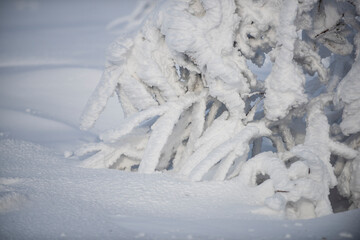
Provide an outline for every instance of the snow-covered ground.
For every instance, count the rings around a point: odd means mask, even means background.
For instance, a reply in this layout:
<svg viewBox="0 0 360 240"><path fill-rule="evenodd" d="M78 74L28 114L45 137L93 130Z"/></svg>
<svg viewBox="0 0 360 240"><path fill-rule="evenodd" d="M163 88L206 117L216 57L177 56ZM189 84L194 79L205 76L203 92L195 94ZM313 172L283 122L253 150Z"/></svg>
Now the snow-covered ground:
<svg viewBox="0 0 360 240"><path fill-rule="evenodd" d="M136 5L136 1L94 0L63 1L37 0L9 0L0 2L0 239L156 239L360 239L360 210L355 210L310 220L283 220L257 201L267 196L266 191L259 197L257 192L234 181L220 182L194 182L164 173L148 175L107 169L87 169L79 167L80 158L65 158L64 152L78 148L83 144L96 141L98 132L114 127L122 119L116 99L112 99L93 130L84 133L78 129L79 118L88 98L99 80L105 60L105 48L117 36L106 30L106 26L121 16L129 14Z"/></svg>

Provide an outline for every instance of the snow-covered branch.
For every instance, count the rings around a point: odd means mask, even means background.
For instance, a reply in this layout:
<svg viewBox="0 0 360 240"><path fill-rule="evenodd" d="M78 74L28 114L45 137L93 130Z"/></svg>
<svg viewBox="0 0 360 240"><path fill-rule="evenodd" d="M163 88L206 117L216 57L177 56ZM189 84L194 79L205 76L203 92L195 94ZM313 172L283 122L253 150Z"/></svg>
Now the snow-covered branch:
<svg viewBox="0 0 360 240"><path fill-rule="evenodd" d="M207 180L223 180L238 181L256 188L261 182L257 177L260 173L268 186L272 186L274 194L264 202L269 207L293 217L310 217L328 214L333 211L329 198L330 190L339 184L339 192L358 207L360 196L359 166L360 128L360 107L359 16L359 5L358 1L276 0L169 0L156 3L142 2L132 16L139 29L132 32L132 37L118 39L110 46L108 58L102 79L88 103L81 119L81 126L84 130L92 127L114 93L118 95L125 117L119 128L110 130L100 135L101 142L88 145L75 153L80 156L91 154L84 162L82 166L113 168L150 173L157 171L171 171L196 181ZM117 25L126 23L131 28L131 22L125 19L119 19L109 24L108 29L115 29ZM257 77L252 62L269 74L263 78ZM145 10L146 17L138 16L141 9ZM333 165L337 166L335 174Z"/></svg>

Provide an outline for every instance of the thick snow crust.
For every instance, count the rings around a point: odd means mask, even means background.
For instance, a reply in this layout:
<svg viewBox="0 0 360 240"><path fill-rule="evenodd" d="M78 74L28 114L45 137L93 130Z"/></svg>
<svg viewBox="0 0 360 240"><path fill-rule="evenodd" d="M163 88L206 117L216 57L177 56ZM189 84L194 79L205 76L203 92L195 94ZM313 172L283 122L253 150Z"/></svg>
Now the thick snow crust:
<svg viewBox="0 0 360 240"><path fill-rule="evenodd" d="M294 61L294 50L297 36L296 31L295 20L298 6L298 1L294 0L284 1L283 6L280 11L279 20L280 23L278 27L279 29L277 33L277 45L276 59L269 76L265 81L267 91L266 92L266 97L264 103L266 113L266 117L272 120L275 120L279 118L283 118L288 114L290 109L305 103L307 99L304 91L305 77L303 73Z"/></svg>

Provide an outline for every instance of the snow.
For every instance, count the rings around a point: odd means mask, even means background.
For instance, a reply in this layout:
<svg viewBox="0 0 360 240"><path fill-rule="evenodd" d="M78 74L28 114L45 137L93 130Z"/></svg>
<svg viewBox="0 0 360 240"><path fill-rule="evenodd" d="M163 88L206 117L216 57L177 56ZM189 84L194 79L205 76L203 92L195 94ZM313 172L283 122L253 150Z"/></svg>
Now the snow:
<svg viewBox="0 0 360 240"><path fill-rule="evenodd" d="M360 131L360 114L357 110L360 106L360 99L359 95L360 87L360 83L357 77L360 73L360 58L357 58L356 62L353 65L353 67L339 86L337 94L338 94L338 98L342 100L345 104L344 115L344 119L340 125L342 130L346 135Z"/></svg>
<svg viewBox="0 0 360 240"><path fill-rule="evenodd" d="M293 51L295 47L296 33L295 20L298 7L298 2L294 0L289 0L283 3L280 13L280 23L277 37L278 41L278 45L276 49L276 59L274 65L270 74L265 81L266 89L266 96L264 103L266 118L273 120L284 118L294 106L298 106L307 102L304 92L304 88L305 78L298 65L293 60Z"/></svg>
<svg viewBox="0 0 360 240"><path fill-rule="evenodd" d="M355 210L308 220L286 220L265 205L266 199L274 195L271 182L256 186L239 181L210 181L196 182L168 173L145 174L105 169L85 168L81 167L92 162L83 162L79 155L86 154L87 149L76 152L84 143L97 149L97 145L90 145L98 140L98 134L107 129L116 128L123 118L110 92L106 108L92 130L85 132L79 130L80 115L101 76L105 60L105 48L117 37L112 34L124 20L123 16L130 13L135 7L135 1L97 1L93 0L63 1L12 1L8 0L0 2L0 203L0 239L7 239L150 239L360 239L360 210ZM228 139L237 134L246 132L249 137L267 129L254 129L243 131L235 122L225 125L221 118L217 118L213 126L200 139L198 148L215 149L222 141L212 137L220 130L228 132ZM102 135L104 141L110 142L121 137L124 132L132 131L138 123L155 115L165 117L163 121L173 121L174 115L165 116L162 108L154 108L137 119L130 121L117 131ZM292 164L293 176L306 174L306 165ZM350 104L358 99L355 94L346 95L339 93L345 103ZM132 156L137 154L130 141L122 150ZM209 168L205 161L195 172L196 176L203 174L202 168ZM352 187L359 187L359 178L353 180ZM193 164L184 169L192 170L197 163ZM342 146L335 145L334 149L342 150ZM247 153L250 149L242 149L241 154ZM343 88L350 88L350 80ZM168 133L158 133L169 138ZM186 108L189 102L178 108ZM352 168L360 169L358 164ZM159 157L152 157L153 162ZM164 106L178 110L172 106ZM210 138L214 139L211 145Z"/></svg>
<svg viewBox="0 0 360 240"><path fill-rule="evenodd" d="M190 235L195 239L232 239L236 238L247 239L252 238L281 239L288 233L296 240L300 235L314 240L323 237L330 239L338 239L339 234L346 232L351 234L355 240L360 234L358 227L359 214L358 210L310 220L301 220L293 221L253 214L252 210L259 209L252 200L260 197L252 195L258 193L235 182L193 182L177 178L168 174L142 174L105 169L86 169L77 167L78 160L65 159L48 148L19 140L2 140L0 145L1 163L1 183L0 234L5 238L26 239L51 238L78 238L133 239L142 237L148 239L185 239Z"/></svg>

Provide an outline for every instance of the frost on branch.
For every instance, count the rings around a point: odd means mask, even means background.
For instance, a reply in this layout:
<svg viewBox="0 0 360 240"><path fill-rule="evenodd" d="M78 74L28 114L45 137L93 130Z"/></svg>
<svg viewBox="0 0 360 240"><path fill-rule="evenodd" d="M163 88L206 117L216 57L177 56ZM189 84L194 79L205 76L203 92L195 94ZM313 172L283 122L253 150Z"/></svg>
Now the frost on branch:
<svg viewBox="0 0 360 240"><path fill-rule="evenodd" d="M83 167L100 168L110 168L147 173L159 171L170 171L196 181L206 180L235 181L259 191L266 189L272 194L263 201L266 206L289 217L304 218L326 215L339 209L359 207L360 197L359 155L360 139L360 80L359 50L360 42L359 5L358 1L276 0L168 0L155 4L149 1L141 3L129 21L125 18L117 19L107 27L112 30L125 23L125 29L132 34L122 36L111 44L103 76L88 103L81 118L81 129L88 129L92 127L105 107L109 98L116 93L121 104L125 117L117 129L112 129L100 135L100 142L87 145L75 152L79 156L88 156L82 163ZM268 72L265 82L257 77L252 63ZM349 202L349 207L330 201L332 193L337 199L341 196ZM142 8L145 12L143 17L138 16Z"/></svg>
<svg viewBox="0 0 360 240"><path fill-rule="evenodd" d="M269 76L265 81L266 91L266 96L264 103L266 117L271 120L276 120L280 118L284 118L289 112L291 108L300 106L307 101L304 91L305 77L303 72L294 60L293 61L294 55L295 43L297 38L295 20L298 7L298 2L295 0L284 1L284 2L279 14L279 23L277 31L277 45L275 49L275 61L271 72Z"/></svg>

